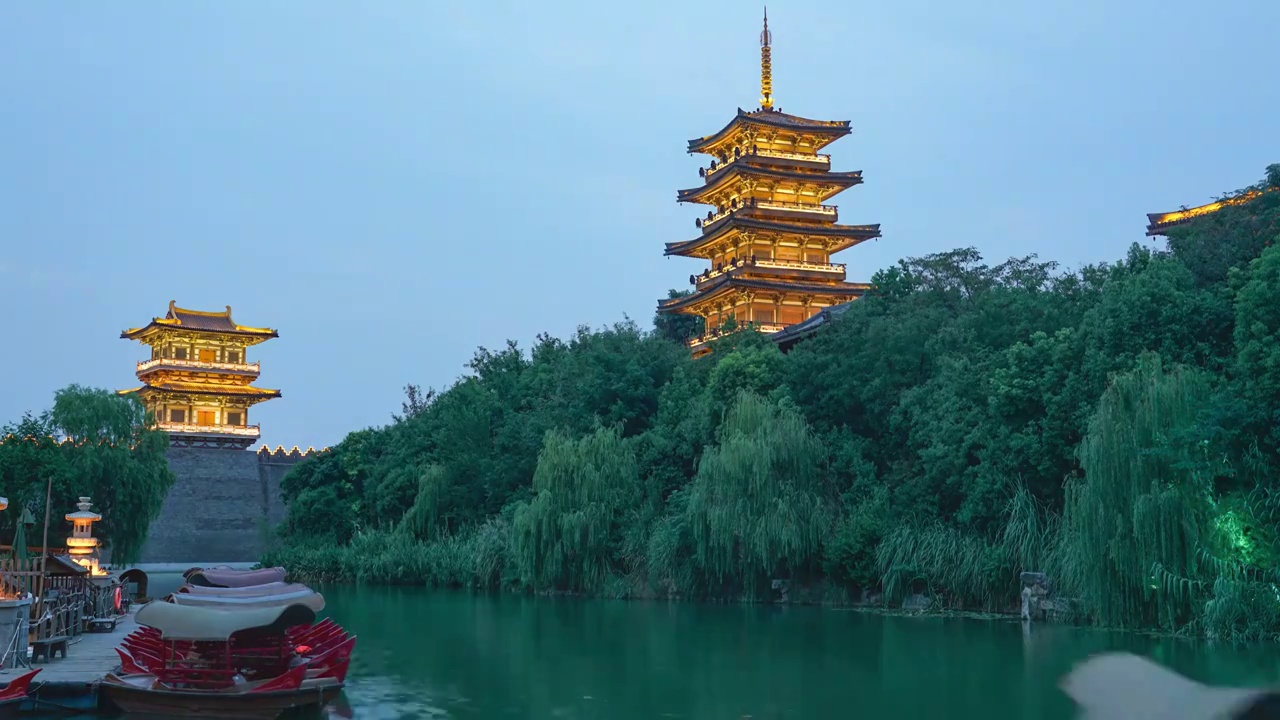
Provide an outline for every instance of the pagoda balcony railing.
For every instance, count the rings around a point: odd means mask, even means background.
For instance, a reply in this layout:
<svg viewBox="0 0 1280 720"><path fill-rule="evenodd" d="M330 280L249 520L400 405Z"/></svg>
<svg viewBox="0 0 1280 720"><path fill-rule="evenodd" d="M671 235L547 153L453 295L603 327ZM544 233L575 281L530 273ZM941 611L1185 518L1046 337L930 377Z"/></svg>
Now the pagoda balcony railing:
<svg viewBox="0 0 1280 720"><path fill-rule="evenodd" d="M828 273L835 275L843 275L846 271L846 265L839 263L818 263L800 260L772 259L765 259L752 256L748 258L739 258L706 271L699 275L690 277L690 283L696 285L700 284L743 267L751 267L768 268Z"/></svg>
<svg viewBox="0 0 1280 720"><path fill-rule="evenodd" d="M801 260L769 259L756 259L753 264L760 267L782 268L834 273L845 273L846 265L842 263L819 263Z"/></svg>
<svg viewBox="0 0 1280 720"><path fill-rule="evenodd" d="M714 161L706 168L700 169L700 173L705 179L709 179L715 174L728 167L742 157L752 157L752 156L823 164L830 168L831 156L826 154L806 154L774 150L754 149L749 154L723 162Z"/></svg>
<svg viewBox="0 0 1280 720"><path fill-rule="evenodd" d="M705 233L718 222L735 213L748 210L771 210L797 213L812 214L815 218L836 220L838 216L837 206L801 203L791 201L761 200L752 198L745 201L736 201L716 211L709 211L705 217L696 219L695 224Z"/></svg>
<svg viewBox="0 0 1280 720"><path fill-rule="evenodd" d="M174 367L198 370L230 371L248 373L257 373L261 371L259 362L247 363L235 363L204 361L189 359L165 358L155 358L137 363L137 372L141 373L157 367Z"/></svg>
<svg viewBox="0 0 1280 720"><path fill-rule="evenodd" d="M696 348L711 342L745 330L752 329L765 334L772 334L785 329L786 325L773 322L750 321L741 324L730 330L715 329L707 332L700 336L687 341L687 345L691 348Z"/></svg>
<svg viewBox="0 0 1280 720"><path fill-rule="evenodd" d="M157 429L172 433L232 435L255 438L260 436L260 425L211 425L165 422L161 422L156 425Z"/></svg>
<svg viewBox="0 0 1280 720"><path fill-rule="evenodd" d="M757 200L753 204L757 209L794 211L809 213L819 216L829 216L833 217L837 215L837 207L829 205L811 204L788 201L764 200Z"/></svg>

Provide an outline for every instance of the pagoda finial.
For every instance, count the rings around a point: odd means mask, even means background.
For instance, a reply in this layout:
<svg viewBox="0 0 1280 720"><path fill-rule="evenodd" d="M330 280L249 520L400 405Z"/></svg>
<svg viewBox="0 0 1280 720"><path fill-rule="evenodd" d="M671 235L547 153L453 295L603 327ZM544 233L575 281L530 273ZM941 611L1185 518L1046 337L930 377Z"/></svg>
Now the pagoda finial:
<svg viewBox="0 0 1280 720"><path fill-rule="evenodd" d="M771 68L771 34L768 27L766 6L764 12L764 21L763 30L760 36L761 50L761 109L766 110L771 110L773 106Z"/></svg>

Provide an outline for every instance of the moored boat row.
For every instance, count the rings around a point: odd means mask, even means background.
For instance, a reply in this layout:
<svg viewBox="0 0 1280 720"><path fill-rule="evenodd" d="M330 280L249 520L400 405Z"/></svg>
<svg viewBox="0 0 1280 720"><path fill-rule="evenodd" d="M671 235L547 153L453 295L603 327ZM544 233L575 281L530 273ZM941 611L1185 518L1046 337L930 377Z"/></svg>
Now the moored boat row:
<svg viewBox="0 0 1280 720"><path fill-rule="evenodd" d="M356 639L330 618L317 622L317 614L324 609L324 597L305 585L286 582L283 567L248 571L217 569L187 571L185 585L167 598L149 603L136 612L139 629L127 636L116 650L121 662L120 673L110 673L102 680L101 692L123 711L141 714L182 714L203 717L274 718L288 709L324 705L337 697L343 687Z"/></svg>

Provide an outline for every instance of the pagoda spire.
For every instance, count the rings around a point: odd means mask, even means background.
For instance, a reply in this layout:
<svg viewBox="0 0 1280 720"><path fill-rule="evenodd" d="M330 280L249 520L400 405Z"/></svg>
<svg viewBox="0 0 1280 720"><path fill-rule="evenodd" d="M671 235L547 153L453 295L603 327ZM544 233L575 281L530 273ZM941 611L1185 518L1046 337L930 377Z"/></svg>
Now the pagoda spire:
<svg viewBox="0 0 1280 720"><path fill-rule="evenodd" d="M768 27L766 6L764 10L764 19L763 30L760 36L761 50L761 109L766 110L771 110L773 106L771 69L771 34Z"/></svg>

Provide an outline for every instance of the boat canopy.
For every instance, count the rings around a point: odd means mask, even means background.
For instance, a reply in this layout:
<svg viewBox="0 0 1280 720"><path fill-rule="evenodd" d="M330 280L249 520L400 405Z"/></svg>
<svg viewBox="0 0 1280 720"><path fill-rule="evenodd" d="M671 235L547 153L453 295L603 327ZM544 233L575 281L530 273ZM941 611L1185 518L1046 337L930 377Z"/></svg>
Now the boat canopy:
<svg viewBox="0 0 1280 720"><path fill-rule="evenodd" d="M246 587L284 581L286 574L285 568L281 567L253 570L227 570L217 569L203 570L193 573L187 577L187 584L211 587Z"/></svg>
<svg viewBox="0 0 1280 720"><path fill-rule="evenodd" d="M237 609L233 611L179 605L155 600L138 610L135 617L138 624L159 630L163 639L198 641L227 641L235 633L270 635L283 633L289 627L314 623L317 613L305 604L288 604L269 607Z"/></svg>
<svg viewBox="0 0 1280 720"><path fill-rule="evenodd" d="M186 593L176 593L170 596L171 603L183 606L200 607L228 610L237 610L253 608L278 607L299 604L304 605L315 612L322 611L325 605L323 596L303 585L295 585L282 592L264 595L202 595Z"/></svg>
<svg viewBox="0 0 1280 720"><path fill-rule="evenodd" d="M267 595L280 593L287 588L306 587L299 584L290 584L282 582L273 582L265 584L242 587L219 587L184 585L177 592L199 595L236 595L240 596L251 595Z"/></svg>

